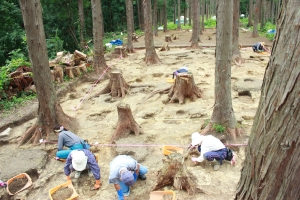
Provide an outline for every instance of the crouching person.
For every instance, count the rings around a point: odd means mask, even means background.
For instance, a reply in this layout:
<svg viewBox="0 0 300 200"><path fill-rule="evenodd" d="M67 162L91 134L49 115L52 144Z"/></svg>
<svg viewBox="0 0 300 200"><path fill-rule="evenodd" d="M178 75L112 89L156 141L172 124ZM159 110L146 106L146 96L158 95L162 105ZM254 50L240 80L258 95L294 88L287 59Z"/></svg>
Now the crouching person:
<svg viewBox="0 0 300 200"><path fill-rule="evenodd" d="M194 163L199 162L201 162L205 160L212 161L216 160L219 162L218 163L214 165L214 170L218 170L222 164L222 160L227 160L231 162L232 165L235 165L236 161L236 156L233 152L233 151L225 147L225 145L217 138L211 135L202 135L197 132L196 132L192 134L192 143L190 144L190 148L197 148L200 154L200 156L196 158L195 157L191 158Z"/></svg>
<svg viewBox="0 0 300 200"><path fill-rule="evenodd" d="M77 180L80 176L82 171L84 170L88 170L88 174L91 178L93 175L95 179L95 183L92 189L93 190L97 190L99 189L101 185L100 180L100 169L93 153L86 149L81 149L83 150L73 150L69 155L66 160L66 162L64 168L64 172L67 177L67 180L71 180L70 175L72 171L75 171L75 177Z"/></svg>
<svg viewBox="0 0 300 200"><path fill-rule="evenodd" d="M138 178L142 180L143 180L147 179L145 175L148 171L147 167L144 166L139 163L131 157L126 155L120 155L116 157L110 162L110 167L109 184L114 184L114 186L117 191L118 196L118 200L125 200L124 196L129 196L130 192L130 186L131 186L136 182Z"/></svg>

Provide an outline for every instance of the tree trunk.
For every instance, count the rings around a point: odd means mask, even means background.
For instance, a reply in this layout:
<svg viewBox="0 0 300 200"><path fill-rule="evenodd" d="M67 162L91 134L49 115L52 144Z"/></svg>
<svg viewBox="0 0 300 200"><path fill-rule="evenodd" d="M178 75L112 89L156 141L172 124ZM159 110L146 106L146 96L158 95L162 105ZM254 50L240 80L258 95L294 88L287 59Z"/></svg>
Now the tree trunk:
<svg viewBox="0 0 300 200"><path fill-rule="evenodd" d="M140 0L136 0L137 5L138 19L138 24L141 30L141 21L143 17L141 14L141 8L142 10L140 3L141 5Z"/></svg>
<svg viewBox="0 0 300 200"><path fill-rule="evenodd" d="M176 9L177 11L176 6L176 0L174 0L174 13L173 17L174 15L173 21L174 19L174 24L176 24Z"/></svg>
<svg viewBox="0 0 300 200"><path fill-rule="evenodd" d="M240 14L239 10L240 4L240 0L233 0L233 26L232 35L233 33L232 40L232 61L233 61L239 66L241 66L243 59L240 52L239 47L239 18Z"/></svg>
<svg viewBox="0 0 300 200"><path fill-rule="evenodd" d="M171 88L168 94L168 95L170 99L169 103L179 102L181 104L185 103L185 99L188 98L192 101L194 101L198 98L201 98L202 96L202 92L196 85L192 74L180 74L176 76L176 79L174 84Z"/></svg>
<svg viewBox="0 0 300 200"><path fill-rule="evenodd" d="M248 23L248 27L253 26L253 19L252 21L253 15L253 0L249 0L249 12Z"/></svg>
<svg viewBox="0 0 300 200"><path fill-rule="evenodd" d="M202 24L200 30L201 35L203 30L204 32L205 27L204 21L205 9L205 0L202 0L201 10L201 14L202 18L201 16Z"/></svg>
<svg viewBox="0 0 300 200"><path fill-rule="evenodd" d="M178 19L177 30L181 30L181 19L180 21L181 15L181 0L177 0L177 8L178 14L177 12Z"/></svg>
<svg viewBox="0 0 300 200"><path fill-rule="evenodd" d="M299 199L300 195L300 179L298 178L300 167L299 159L300 155L300 141L299 137L300 123L300 103L299 99L300 87L300 45L300 36L299 38L300 24L299 1L288 0L290 1L283 1L280 17L277 21L277 32L271 55L270 60L266 69L262 87L260 100L246 151L246 158L238 185L235 199L238 200L262 199L267 200L286 200Z"/></svg>
<svg viewBox="0 0 300 200"><path fill-rule="evenodd" d="M154 13L153 11L154 15L153 23L154 27L154 35L157 36L158 36L158 31L157 16L157 11L158 13L157 4L157 0L153 0L154 2Z"/></svg>
<svg viewBox="0 0 300 200"><path fill-rule="evenodd" d="M199 35L200 31L200 26L199 19L200 15L199 6L199 0L191 0L191 6L193 6L193 24L192 28L193 28L191 41L191 45L190 48L193 49L198 49L200 48L199 43L200 39Z"/></svg>
<svg viewBox="0 0 300 200"><path fill-rule="evenodd" d="M275 18L274 20L275 16L274 18L275 12L275 2L273 1L271 1L271 12L270 10L271 14L270 19L271 19L271 23L274 24L275 24Z"/></svg>
<svg viewBox="0 0 300 200"><path fill-rule="evenodd" d="M132 39L132 37L131 37L133 33L132 26L133 28L133 5L132 0L126 0L126 9L127 25L127 47L126 51L129 53L133 53L134 51Z"/></svg>
<svg viewBox="0 0 300 200"><path fill-rule="evenodd" d="M80 41L81 49L85 49L86 44L84 34L85 29L84 14L83 4L83 0L78 0L78 8L79 12L80 28Z"/></svg>
<svg viewBox="0 0 300 200"><path fill-rule="evenodd" d="M209 123L207 127L211 127L212 124L218 124L224 126L235 141L236 135L235 131L236 125L236 121L232 105L231 92L231 69L232 47L232 27L233 19L232 15L233 9L233 1L219 0L217 6L217 22L216 49L216 56L215 79L215 101L212 115ZM202 134L206 134L207 128L202 131Z"/></svg>
<svg viewBox="0 0 300 200"><path fill-rule="evenodd" d="M122 75L122 72L119 70L112 70L110 73L110 78L109 82L105 88L104 88L99 92L93 95L91 98L98 96L102 94L111 94L112 99L113 98L117 97L118 98L124 98L129 92L130 85L126 82Z"/></svg>
<svg viewBox="0 0 300 200"><path fill-rule="evenodd" d="M131 133L133 132L135 135L139 135L140 133L144 133L142 129L136 122L133 117L130 107L128 104L121 103L117 106L118 112L118 121L115 132L110 140L111 143L118 139L122 136L126 136Z"/></svg>
<svg viewBox="0 0 300 200"><path fill-rule="evenodd" d="M68 128L76 124L75 120L65 114L62 109L57 98L53 82L51 80L51 75L46 45L46 42L42 17L42 10L40 0L31 0L33 1L20 0L20 5L22 13L26 35L28 51L34 76L33 77L36 89L39 104L37 122L25 132L19 142L19 146L28 140L33 142L34 144L38 143L40 139L48 139L50 135L53 131L53 127L57 124L62 124Z"/></svg>
<svg viewBox="0 0 300 200"><path fill-rule="evenodd" d="M206 20L208 20L208 2L205 3L205 8Z"/></svg>
<svg viewBox="0 0 300 200"><path fill-rule="evenodd" d="M266 1L264 0L262 0L261 12L259 13L261 13L260 30L262 31L264 29L265 23L265 19L266 11L265 7Z"/></svg>
<svg viewBox="0 0 300 200"><path fill-rule="evenodd" d="M191 7L192 3L193 0L189 0L189 9L188 7L189 11L189 26L191 26L192 22L192 11Z"/></svg>
<svg viewBox="0 0 300 200"><path fill-rule="evenodd" d="M94 53L93 66L96 74L100 75L107 67L106 62L104 57L103 40L103 33L102 35L103 29L103 18L102 13L101 0L91 0L92 11L93 21L93 31L94 49Z"/></svg>
<svg viewBox="0 0 300 200"><path fill-rule="evenodd" d="M155 50L153 38L152 24L151 13L151 0L145 0L143 4L144 8L144 21L146 22L145 25L145 42L146 54L144 59L147 65L148 64L155 64L160 63L160 62Z"/></svg>
<svg viewBox="0 0 300 200"><path fill-rule="evenodd" d="M196 185L196 181L191 178L192 177L189 173L184 163L184 159L182 155L178 153L173 153L168 155L166 161L165 159L164 165L160 171L158 176L157 181L153 190L158 190L165 187L166 186L173 186L178 190L185 190L187 191L189 195L193 195L198 192L204 192Z"/></svg>
<svg viewBox="0 0 300 200"><path fill-rule="evenodd" d="M261 4L261 0L256 0L255 6L254 19L254 23L252 37L259 37L258 33L258 29L259 17Z"/></svg>
<svg viewBox="0 0 300 200"><path fill-rule="evenodd" d="M164 18L163 16L164 22L164 26L163 31L166 32L167 32L168 28L167 27L167 0L164 0L164 13L163 11L164 15Z"/></svg>
<svg viewBox="0 0 300 200"><path fill-rule="evenodd" d="M127 56L126 51L124 47L122 46L117 46L116 48L115 46L114 52L111 53L112 57L115 58L121 58L128 57L128 54Z"/></svg>
<svg viewBox="0 0 300 200"><path fill-rule="evenodd" d="M187 12L187 8L186 5L187 7L187 2L186 1L188 0L185 0L184 9L184 27L186 24L186 20Z"/></svg>

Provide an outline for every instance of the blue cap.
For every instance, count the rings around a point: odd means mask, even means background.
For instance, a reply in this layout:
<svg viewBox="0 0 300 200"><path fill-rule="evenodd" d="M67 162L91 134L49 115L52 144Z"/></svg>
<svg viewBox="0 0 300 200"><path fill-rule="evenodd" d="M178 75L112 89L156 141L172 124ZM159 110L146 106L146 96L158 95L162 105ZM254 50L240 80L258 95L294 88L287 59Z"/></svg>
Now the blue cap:
<svg viewBox="0 0 300 200"><path fill-rule="evenodd" d="M121 178L124 183L126 184L124 185L131 186L134 184L134 177L132 173L133 172L128 171L124 171L126 172L122 173Z"/></svg>

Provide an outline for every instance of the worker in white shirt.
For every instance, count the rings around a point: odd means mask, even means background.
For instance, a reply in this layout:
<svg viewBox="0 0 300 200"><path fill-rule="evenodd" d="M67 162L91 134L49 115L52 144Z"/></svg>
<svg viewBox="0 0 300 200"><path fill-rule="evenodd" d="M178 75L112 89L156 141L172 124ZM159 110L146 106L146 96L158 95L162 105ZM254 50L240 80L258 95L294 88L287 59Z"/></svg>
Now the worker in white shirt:
<svg viewBox="0 0 300 200"><path fill-rule="evenodd" d="M192 134L192 143L191 143L189 148L196 148L200 152L200 156L196 158L197 157L192 157L192 161L195 163L197 162L201 162L205 160L211 161L215 160L219 161L218 163L214 165L214 170L218 170L219 169L221 164L222 164L222 160L226 160L230 161L232 165L235 165L236 161L236 157L235 153L231 150L225 147L225 145L217 138L211 135L202 135L197 132L196 132Z"/></svg>

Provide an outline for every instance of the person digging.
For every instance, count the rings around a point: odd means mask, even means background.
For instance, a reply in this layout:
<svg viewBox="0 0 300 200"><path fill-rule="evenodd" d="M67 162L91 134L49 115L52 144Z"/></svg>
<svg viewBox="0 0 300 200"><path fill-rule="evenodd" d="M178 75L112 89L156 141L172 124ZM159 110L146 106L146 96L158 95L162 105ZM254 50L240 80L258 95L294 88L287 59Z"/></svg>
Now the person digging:
<svg viewBox="0 0 300 200"><path fill-rule="evenodd" d="M130 186L131 186L136 182L138 178L142 180L146 180L146 176L145 175L148 171L147 167L144 166L140 164L135 160L131 157L126 155L120 155L116 157L110 162L110 167L109 184L114 184L114 186L117 192L118 196L118 200L124 200L125 196L129 196L130 192Z"/></svg>
<svg viewBox="0 0 300 200"><path fill-rule="evenodd" d="M252 46L253 51L258 53L266 51L269 52L265 47L265 43L263 42L259 42L255 44Z"/></svg>
<svg viewBox="0 0 300 200"><path fill-rule="evenodd" d="M95 180L95 184L91 190L97 190L99 189L101 185L100 180L100 168L93 153L86 149L81 149L83 150L73 150L69 155L66 160L66 162L64 168L64 172L67 177L67 180L71 180L70 175L72 171L75 171L75 177L77 180L80 176L82 171L84 170L88 170L88 174L90 178L91 177L94 176Z"/></svg>
<svg viewBox="0 0 300 200"><path fill-rule="evenodd" d="M191 137L192 138L192 142L189 147L189 149L197 148L197 149L200 154L200 156L196 158L197 157L192 157L191 159L196 165L196 162L201 162L205 160L212 161L217 160L215 161L219 161L214 165L214 169L215 171L219 170L221 164L222 165L222 160L226 160L231 162L231 166L236 164L236 154L231 150L225 147L225 145L217 138L211 135L202 135L197 132L194 132Z"/></svg>

